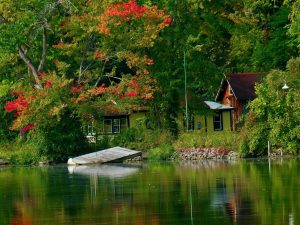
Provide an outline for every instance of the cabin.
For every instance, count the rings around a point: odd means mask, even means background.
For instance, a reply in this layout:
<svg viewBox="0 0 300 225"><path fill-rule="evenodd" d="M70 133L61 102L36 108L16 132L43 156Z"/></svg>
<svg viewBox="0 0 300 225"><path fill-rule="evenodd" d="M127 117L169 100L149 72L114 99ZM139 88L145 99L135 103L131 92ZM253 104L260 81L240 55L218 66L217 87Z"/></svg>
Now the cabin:
<svg viewBox="0 0 300 225"><path fill-rule="evenodd" d="M101 121L97 121L97 123L92 123L88 125L87 126L87 138L90 143L96 143L97 139L96 141L97 136L110 135L114 135L122 133L124 131L130 127L136 127L143 124L144 122L147 110L143 109L138 109L140 110L135 110L123 112L115 113L108 113L104 115L102 120Z"/></svg>
<svg viewBox="0 0 300 225"><path fill-rule="evenodd" d="M188 130L187 126L185 119L181 113L179 116L177 122L179 126L179 130L184 131L189 130L187 131L204 131L207 133L217 132L230 131L232 130L231 113L233 107L221 104L216 102L210 101L204 101L204 108L206 108L205 113L197 113L189 115L190 119L189 118Z"/></svg>
<svg viewBox="0 0 300 225"><path fill-rule="evenodd" d="M263 78L261 77L267 73L231 73L233 74L228 74L224 76L224 78L221 82L221 84L215 99L215 101L219 103L233 108L231 112L232 129L235 130L237 126L239 119L242 115L247 113L247 106L250 101L254 100L256 96L255 91L255 85Z"/></svg>
<svg viewBox="0 0 300 225"><path fill-rule="evenodd" d="M224 76L214 101L204 101L204 104L208 112L204 113L191 114L189 117L188 124L182 113L178 116L177 122L181 131L192 130L206 131L206 133L230 131L236 130L239 119L243 114L247 113L247 104L256 97L255 90L255 84L259 82L266 73L232 73ZM112 113L104 115L102 121L98 121L97 125L91 124L88 126L87 137L90 142L96 142L96 135L113 135L121 133L130 127L136 127L140 125L143 125L148 111L147 108L140 108L129 112L117 113Z"/></svg>
<svg viewBox="0 0 300 225"><path fill-rule="evenodd" d="M225 75L221 82L220 86L214 101L204 101L204 102L211 112L206 113L202 113L191 115L189 115L190 119L189 118L188 130L201 130L205 129L206 133L228 131L236 130L238 121L242 115L247 113L247 106L250 101L254 100L256 96L255 91L255 85L263 78L261 77L267 73L234 73ZM183 121L180 125L180 130L187 130L186 122L182 114L179 120Z"/></svg>

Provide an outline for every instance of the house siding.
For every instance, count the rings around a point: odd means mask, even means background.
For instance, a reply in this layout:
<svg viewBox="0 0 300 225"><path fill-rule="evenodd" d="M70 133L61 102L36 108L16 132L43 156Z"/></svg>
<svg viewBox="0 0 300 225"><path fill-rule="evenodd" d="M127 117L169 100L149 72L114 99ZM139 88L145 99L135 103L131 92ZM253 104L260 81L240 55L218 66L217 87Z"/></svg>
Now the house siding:
<svg viewBox="0 0 300 225"><path fill-rule="evenodd" d="M227 82L227 86L221 103L229 106L234 107L234 108L233 112L231 116L232 116L233 129L236 129L236 123L237 123L239 118L243 113L243 104L239 102L234 94L230 94L230 86Z"/></svg>
<svg viewBox="0 0 300 225"><path fill-rule="evenodd" d="M207 133L220 132L231 131L231 112L229 111L221 111L222 115L222 125L223 129L219 131L215 131L214 128L213 114L207 115L206 116L198 114L196 115L194 115L194 130L206 131ZM177 121L178 125L180 131L184 131L183 120L183 114L179 114ZM199 130L198 127L198 123L201 123L201 127Z"/></svg>
<svg viewBox="0 0 300 225"><path fill-rule="evenodd" d="M218 132L224 132L231 131L231 115L230 111L222 111L222 125L223 129L219 131L215 131L214 128L214 126L213 115L211 115L207 116L207 133Z"/></svg>
<svg viewBox="0 0 300 225"><path fill-rule="evenodd" d="M134 112L129 115L129 127L135 127L139 126L144 125L144 121L146 117L146 112Z"/></svg>

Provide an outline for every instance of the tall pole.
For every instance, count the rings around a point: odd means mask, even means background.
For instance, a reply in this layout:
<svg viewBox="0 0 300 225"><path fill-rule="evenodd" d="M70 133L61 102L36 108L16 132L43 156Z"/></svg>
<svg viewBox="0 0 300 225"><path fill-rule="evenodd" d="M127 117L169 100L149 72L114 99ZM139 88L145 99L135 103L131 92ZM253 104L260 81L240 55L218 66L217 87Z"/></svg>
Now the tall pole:
<svg viewBox="0 0 300 225"><path fill-rule="evenodd" d="M186 53L184 49L184 65L183 63L184 67L185 83L185 112L186 116L185 114L186 118L186 128L187 132L189 130L189 126L188 111L188 106L187 91L187 77L186 62Z"/></svg>

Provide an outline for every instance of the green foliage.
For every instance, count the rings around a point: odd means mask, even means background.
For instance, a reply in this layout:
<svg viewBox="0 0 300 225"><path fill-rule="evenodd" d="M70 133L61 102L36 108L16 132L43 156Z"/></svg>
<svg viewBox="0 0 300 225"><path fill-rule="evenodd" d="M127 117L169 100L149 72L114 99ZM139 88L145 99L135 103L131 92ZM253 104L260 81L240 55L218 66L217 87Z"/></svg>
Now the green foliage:
<svg viewBox="0 0 300 225"><path fill-rule="evenodd" d="M147 151L158 146L162 143L170 143L174 139L173 138L169 132L162 130L149 130L145 128L141 127L133 127L128 129L119 135L115 135L113 138L112 143L113 146L121 146L135 149L143 151Z"/></svg>
<svg viewBox="0 0 300 225"><path fill-rule="evenodd" d="M242 132L243 141L241 146L241 150L244 155L250 155L254 156L259 155L266 155L267 151L267 142L270 141L272 148L282 148L285 152L292 153L298 153L300 149L300 138L299 134L300 126L299 127L300 121L299 106L300 96L299 92L300 84L299 80L300 74L300 58L295 58L288 62L286 71L275 70L268 74L262 83L256 86L257 98L249 104L250 112ZM286 90L281 89L285 83L290 88Z"/></svg>
<svg viewBox="0 0 300 225"><path fill-rule="evenodd" d="M221 133L215 132L207 134L206 135L205 131L195 131L191 132L185 133L180 134L178 139L175 141L174 146L177 149L199 148L214 147L219 148L217 147L224 148L231 150L238 150L239 144L239 134L235 132L230 131L226 132L219 132Z"/></svg>
<svg viewBox="0 0 300 225"><path fill-rule="evenodd" d="M13 131L10 128L12 125L13 120L15 119L13 115L8 113L4 110L4 105L5 105L7 101L12 100L12 96L6 93L5 92L7 92L6 85L0 85L0 90L1 88L3 92L4 88L5 90L6 91L1 93L3 94L0 98L0 139L0 143L5 143L3 142L11 141L15 139L18 133L19 132Z"/></svg>
<svg viewBox="0 0 300 225"><path fill-rule="evenodd" d="M17 165L34 165L38 164L38 162L42 160L41 156L38 153L34 144L30 143L24 143L19 139L12 143L2 143L0 149L0 158L7 160L10 164Z"/></svg>
<svg viewBox="0 0 300 225"><path fill-rule="evenodd" d="M87 152L88 148L85 136L81 128L80 120L69 111L65 110L61 115L61 119L56 123L49 125L44 129L37 129L32 132L32 136L29 143L33 143L37 149L39 155L47 157L50 160L61 161L65 161L69 158Z"/></svg>
<svg viewBox="0 0 300 225"><path fill-rule="evenodd" d="M147 154L147 159L151 161L158 161L167 160L171 158L175 152L175 151L174 147L170 144L164 143L166 144L162 144L155 148L150 149Z"/></svg>

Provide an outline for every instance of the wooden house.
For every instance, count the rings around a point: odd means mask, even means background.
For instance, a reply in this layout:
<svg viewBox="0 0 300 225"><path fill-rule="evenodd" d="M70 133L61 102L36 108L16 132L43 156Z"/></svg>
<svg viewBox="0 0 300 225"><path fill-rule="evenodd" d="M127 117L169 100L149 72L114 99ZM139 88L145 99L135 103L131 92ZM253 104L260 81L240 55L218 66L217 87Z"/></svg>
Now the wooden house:
<svg viewBox="0 0 300 225"><path fill-rule="evenodd" d="M265 73L234 73L232 74L227 74L222 81L220 87L216 96L215 101L227 106L234 107L231 113L231 117L232 125L233 129L236 129L236 125L241 115L247 113L247 104L251 101L256 97L255 90L255 84L259 82Z"/></svg>
<svg viewBox="0 0 300 225"><path fill-rule="evenodd" d="M143 124L146 116L146 110L131 110L133 111L114 113L106 113L103 117L101 121L97 121L97 123L91 123L87 125L87 136L86 136L90 143L95 143L96 141L97 136L108 135L112 135L119 134L123 132L130 127L136 127Z"/></svg>
<svg viewBox="0 0 300 225"><path fill-rule="evenodd" d="M205 131L206 133L230 131L232 130L231 121L231 112L233 109L233 107L221 104L216 102L210 101L204 101L204 105L206 106L207 112L208 113L197 113L190 115L191 118L188 125L189 127L188 131L196 130L201 131ZM187 130L186 125L185 118L184 120L183 114L180 114L178 120L179 129L183 131Z"/></svg>

